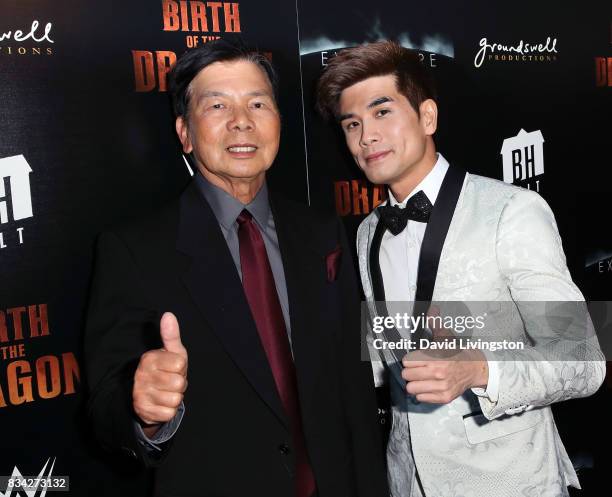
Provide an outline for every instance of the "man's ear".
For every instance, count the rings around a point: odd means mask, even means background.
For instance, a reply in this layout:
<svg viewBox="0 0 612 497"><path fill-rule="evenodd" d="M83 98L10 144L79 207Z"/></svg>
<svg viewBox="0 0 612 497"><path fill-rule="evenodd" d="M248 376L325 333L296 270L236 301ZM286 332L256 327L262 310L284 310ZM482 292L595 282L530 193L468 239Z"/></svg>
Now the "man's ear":
<svg viewBox="0 0 612 497"><path fill-rule="evenodd" d="M434 134L437 128L437 118L438 112L437 105L434 100L428 99L423 101L420 105L419 109L420 113L420 121L424 131L426 135L430 136Z"/></svg>
<svg viewBox="0 0 612 497"><path fill-rule="evenodd" d="M189 134L187 122L182 115L176 118L175 125L176 132L181 143L182 144L183 152L187 154L191 153L193 149Z"/></svg>

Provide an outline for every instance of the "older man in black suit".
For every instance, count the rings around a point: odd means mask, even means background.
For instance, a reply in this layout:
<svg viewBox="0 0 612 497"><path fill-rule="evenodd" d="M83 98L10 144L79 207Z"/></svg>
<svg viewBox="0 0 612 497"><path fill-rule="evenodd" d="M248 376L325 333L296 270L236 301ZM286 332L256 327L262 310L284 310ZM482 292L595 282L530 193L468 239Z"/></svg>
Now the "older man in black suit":
<svg viewBox="0 0 612 497"><path fill-rule="evenodd" d="M387 496L370 366L360 361L359 300L351 257L341 224L334 218L314 215L309 209L268 193L265 175L277 155L281 123L275 97L275 74L266 58L235 43L220 40L183 55L170 75L178 138L198 169L194 179L178 200L146 218L101 235L86 332L86 346L91 416L98 439L108 448L120 450L156 468L155 495L303 497Z"/></svg>

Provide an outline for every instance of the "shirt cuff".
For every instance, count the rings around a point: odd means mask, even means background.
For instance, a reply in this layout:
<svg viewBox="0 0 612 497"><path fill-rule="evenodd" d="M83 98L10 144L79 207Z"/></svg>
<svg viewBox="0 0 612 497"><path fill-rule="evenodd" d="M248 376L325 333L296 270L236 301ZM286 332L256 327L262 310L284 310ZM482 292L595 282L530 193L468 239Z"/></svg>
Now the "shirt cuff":
<svg viewBox="0 0 612 497"><path fill-rule="evenodd" d="M498 401L499 391L499 366L497 361L489 360L487 361L488 367L488 379L486 389L476 387L471 389L474 394L480 397L485 397L494 404Z"/></svg>
<svg viewBox="0 0 612 497"><path fill-rule="evenodd" d="M135 420L135 426L137 438L140 444L148 450L154 450L161 451L162 449L161 444L171 439L178 429L183 417L185 409L183 401L181 403L176 414L171 420L161 425L159 429L152 438L147 437L143 430L142 426Z"/></svg>

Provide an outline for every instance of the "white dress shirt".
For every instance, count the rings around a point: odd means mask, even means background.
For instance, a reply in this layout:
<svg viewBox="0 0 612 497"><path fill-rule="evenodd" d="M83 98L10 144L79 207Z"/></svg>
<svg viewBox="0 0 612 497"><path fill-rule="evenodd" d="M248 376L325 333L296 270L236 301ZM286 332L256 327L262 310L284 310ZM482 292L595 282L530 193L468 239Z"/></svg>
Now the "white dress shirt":
<svg viewBox="0 0 612 497"><path fill-rule="evenodd" d="M411 302L415 299L420 252L427 224L408 219L407 227L395 237L388 229L383 235L380 247L379 258L380 269L382 274L386 301L391 302ZM415 194L421 190L425 193L431 203L435 204L442 182L449 167L448 163L441 154L437 154L438 158L433 168L423 180L401 202L397 200L389 188L389 201L391 206L397 205L401 208L405 208L407 201ZM498 374L498 367L495 361L488 361L488 382L486 390L481 388L473 388L472 391L479 396L486 396L493 402L497 402L499 381Z"/></svg>

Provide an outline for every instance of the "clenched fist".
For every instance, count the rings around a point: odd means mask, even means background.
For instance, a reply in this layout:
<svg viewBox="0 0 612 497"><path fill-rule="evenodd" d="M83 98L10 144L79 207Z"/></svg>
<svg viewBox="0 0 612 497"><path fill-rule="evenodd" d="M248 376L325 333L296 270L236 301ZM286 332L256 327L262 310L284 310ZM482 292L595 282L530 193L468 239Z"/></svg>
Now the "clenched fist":
<svg viewBox="0 0 612 497"><path fill-rule="evenodd" d="M163 345L161 349L147 351L141 356L140 361L134 376L134 383L132 395L134 411L144 425L144 432L149 437L155 434L161 424L170 420L175 416L183 398L187 385L187 374L188 354L181 341L179 327L176 317L171 312L167 312L162 315L160 322L160 333Z"/></svg>
<svg viewBox="0 0 612 497"><path fill-rule="evenodd" d="M431 351L417 350L406 355L402 361L403 369L401 375L403 379L407 381L406 390L408 394L413 395L420 402L447 404L464 393L467 389L477 387L486 389L488 382L488 363L483 353L478 350L461 350L457 353L451 352L451 356L435 349ZM442 343L458 336L453 330L432 326L433 342ZM428 310L428 315L433 317L440 316L439 308L433 306Z"/></svg>
<svg viewBox="0 0 612 497"><path fill-rule="evenodd" d="M488 381L488 364L482 352L477 350L463 350L448 360L443 360L433 357L420 349L406 355L402 361L404 367L401 374L402 378L407 381L406 390L408 394L414 395L419 402L446 404L463 394L467 389L475 387L486 388Z"/></svg>

